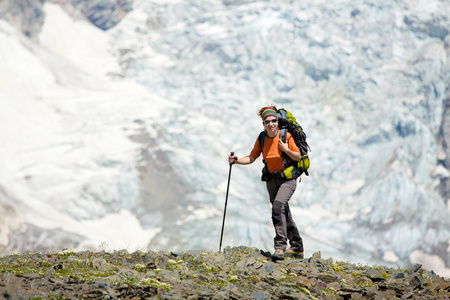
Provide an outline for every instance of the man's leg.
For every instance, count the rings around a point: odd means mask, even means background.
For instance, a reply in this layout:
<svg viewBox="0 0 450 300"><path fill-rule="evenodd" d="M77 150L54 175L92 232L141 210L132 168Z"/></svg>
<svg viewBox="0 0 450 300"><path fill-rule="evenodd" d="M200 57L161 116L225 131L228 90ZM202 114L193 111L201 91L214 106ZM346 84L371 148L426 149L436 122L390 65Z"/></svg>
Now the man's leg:
<svg viewBox="0 0 450 300"><path fill-rule="evenodd" d="M295 222L293 218L289 208L289 204L287 204L286 207L287 232L287 236L289 240L290 246L292 250L302 252L304 251L303 246L303 242Z"/></svg>
<svg viewBox="0 0 450 300"><path fill-rule="evenodd" d="M296 180L291 180L283 182L278 188L274 180L273 179L267 182L267 187L272 205L272 220L275 230L276 235L274 239L274 245L275 249L280 249L285 250L287 245L288 233L288 218L289 220L289 226L292 227L292 217L289 218L290 213L288 205L287 206L289 200L295 191L296 185L297 185Z"/></svg>

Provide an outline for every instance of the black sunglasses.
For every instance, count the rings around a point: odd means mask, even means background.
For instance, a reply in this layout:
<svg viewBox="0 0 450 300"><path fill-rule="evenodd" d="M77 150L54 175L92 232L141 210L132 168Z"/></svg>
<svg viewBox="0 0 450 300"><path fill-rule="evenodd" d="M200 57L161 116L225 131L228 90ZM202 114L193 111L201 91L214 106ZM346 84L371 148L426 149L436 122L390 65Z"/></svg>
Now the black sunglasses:
<svg viewBox="0 0 450 300"><path fill-rule="evenodd" d="M271 123L277 123L278 121L278 119L273 119L269 120L264 120L263 123L267 125Z"/></svg>

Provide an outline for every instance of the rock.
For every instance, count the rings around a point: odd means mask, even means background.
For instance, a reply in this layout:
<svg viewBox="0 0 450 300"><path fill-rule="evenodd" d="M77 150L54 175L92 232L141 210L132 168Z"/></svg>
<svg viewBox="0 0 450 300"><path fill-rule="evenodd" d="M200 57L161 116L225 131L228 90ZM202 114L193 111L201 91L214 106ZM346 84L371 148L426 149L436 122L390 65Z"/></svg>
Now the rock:
<svg viewBox="0 0 450 300"><path fill-rule="evenodd" d="M369 286L369 287L364 288L364 290L362 294L368 297L369 298L373 298L378 294L378 290L377 287L373 286Z"/></svg>
<svg viewBox="0 0 450 300"><path fill-rule="evenodd" d="M403 294L405 290L405 286L404 282L393 279L390 279L386 281L383 286L387 288L388 289L393 290L397 293L395 294Z"/></svg>
<svg viewBox="0 0 450 300"><path fill-rule="evenodd" d="M268 299L271 297L265 293L261 292L252 292L249 297L251 299L255 299L259 300Z"/></svg>
<svg viewBox="0 0 450 300"><path fill-rule="evenodd" d="M114 275L107 277L110 282L113 283L117 284L118 283L122 281L122 279L120 275L114 274L116 275Z"/></svg>
<svg viewBox="0 0 450 300"><path fill-rule="evenodd" d="M40 274L32 273L26 273L24 274L18 274L17 276L29 279L39 279L43 276L38 275Z"/></svg>
<svg viewBox="0 0 450 300"><path fill-rule="evenodd" d="M275 280L277 280L278 281L285 277L285 273L278 269L274 271L270 274Z"/></svg>
<svg viewBox="0 0 450 300"><path fill-rule="evenodd" d="M317 276L319 279L320 280L326 283L329 283L338 281L339 276L324 274L318 274Z"/></svg>
<svg viewBox="0 0 450 300"><path fill-rule="evenodd" d="M371 269L371 270L366 271L366 275L373 281L378 281L385 280L381 272L375 269Z"/></svg>
<svg viewBox="0 0 450 300"><path fill-rule="evenodd" d="M313 284L315 282L310 278L302 276L299 276L295 278L295 282L301 287L307 287Z"/></svg>
<svg viewBox="0 0 450 300"><path fill-rule="evenodd" d="M229 299L229 292L227 291L222 291L217 293L213 296L213 298L211 299L216 300L224 300Z"/></svg>
<svg viewBox="0 0 450 300"><path fill-rule="evenodd" d="M450 282L443 282L439 283L439 288L448 292L450 292Z"/></svg>
<svg viewBox="0 0 450 300"><path fill-rule="evenodd" d="M416 264L412 267L412 271L415 272L417 272L421 269L422 265L420 264Z"/></svg>
<svg viewBox="0 0 450 300"><path fill-rule="evenodd" d="M102 270L106 270L107 268L107 263L105 259L101 258L96 258L91 262L91 266L95 269Z"/></svg>
<svg viewBox="0 0 450 300"><path fill-rule="evenodd" d="M119 290L125 290L130 288L130 285L128 283L122 282L117 286L118 291Z"/></svg>
<svg viewBox="0 0 450 300"><path fill-rule="evenodd" d="M421 278L420 280L419 276L415 275L410 275L412 276L409 276L406 280L411 286L416 287L420 285L421 283Z"/></svg>
<svg viewBox="0 0 450 300"><path fill-rule="evenodd" d="M95 290L84 291L80 293L79 292L79 297L83 299L97 299L103 296L104 294L102 290L97 290L99 289Z"/></svg>
<svg viewBox="0 0 450 300"><path fill-rule="evenodd" d="M264 264L264 266L263 270L265 273L269 275L273 273L276 266L276 264L272 262L268 262Z"/></svg>
<svg viewBox="0 0 450 300"><path fill-rule="evenodd" d="M180 276L178 271L174 270L161 270L161 271L158 275L160 276L162 280L167 281L174 283L179 282L180 280Z"/></svg>

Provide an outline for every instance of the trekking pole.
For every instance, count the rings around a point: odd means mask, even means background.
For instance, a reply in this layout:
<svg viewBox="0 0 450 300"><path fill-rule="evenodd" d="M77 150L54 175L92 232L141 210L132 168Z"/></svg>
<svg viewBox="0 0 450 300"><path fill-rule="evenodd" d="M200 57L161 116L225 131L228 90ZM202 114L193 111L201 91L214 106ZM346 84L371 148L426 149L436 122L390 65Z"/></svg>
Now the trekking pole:
<svg viewBox="0 0 450 300"><path fill-rule="evenodd" d="M229 189L231 175L232 163L229 163L230 167L229 166L229 171L227 187L225 203L223 218L221 233L220 243L219 248L219 254L221 251L222 241L224 228L226 211ZM233 156L234 154L234 152L229 153Z"/></svg>

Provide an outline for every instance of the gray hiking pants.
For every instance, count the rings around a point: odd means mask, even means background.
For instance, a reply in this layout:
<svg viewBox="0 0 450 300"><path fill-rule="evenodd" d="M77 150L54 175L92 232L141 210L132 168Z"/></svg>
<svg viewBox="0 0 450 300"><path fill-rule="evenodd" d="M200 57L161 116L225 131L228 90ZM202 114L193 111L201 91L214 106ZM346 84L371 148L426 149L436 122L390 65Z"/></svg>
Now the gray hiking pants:
<svg viewBox="0 0 450 300"><path fill-rule="evenodd" d="M296 189L297 183L296 179L281 181L275 177L266 182L267 188L272 206L272 220L275 230L276 235L274 239L274 248L279 249L286 250L287 244L287 240L289 240L290 247L295 251L299 251L303 252L303 242L296 225L293 219L290 211L288 202Z"/></svg>

